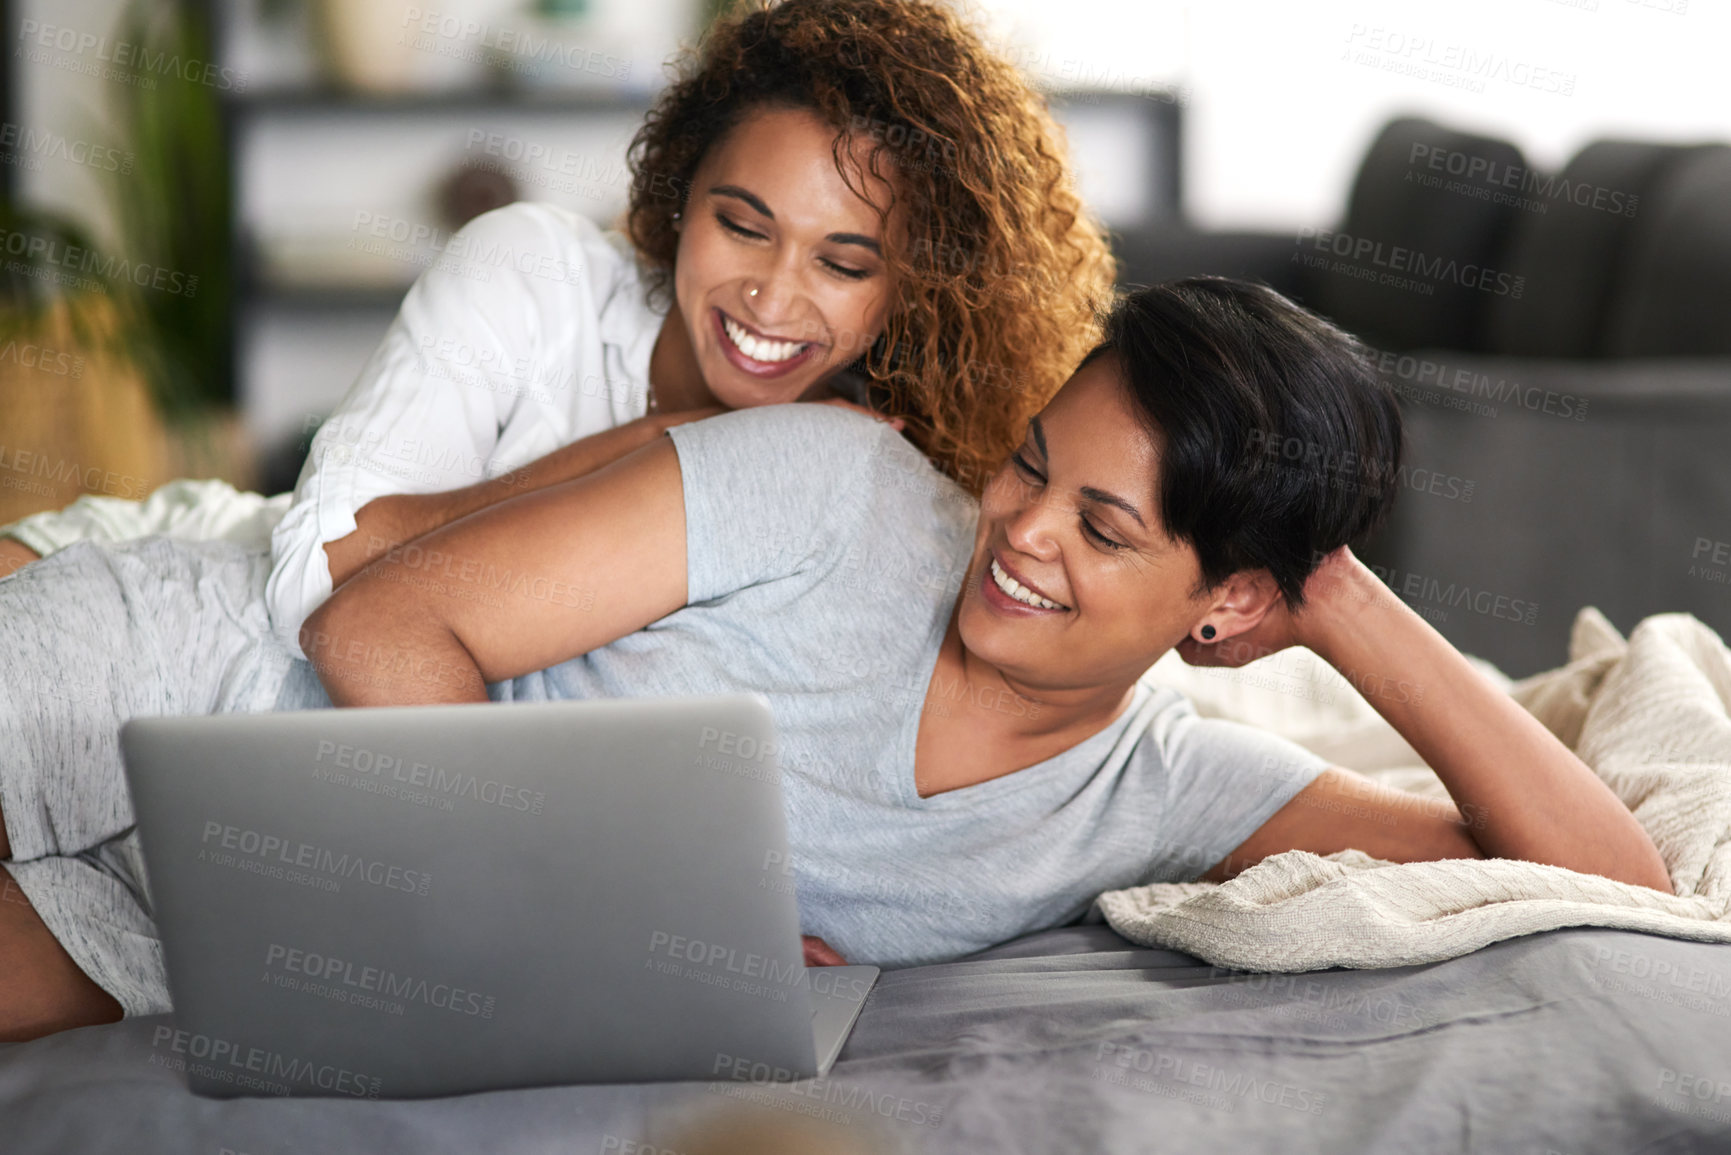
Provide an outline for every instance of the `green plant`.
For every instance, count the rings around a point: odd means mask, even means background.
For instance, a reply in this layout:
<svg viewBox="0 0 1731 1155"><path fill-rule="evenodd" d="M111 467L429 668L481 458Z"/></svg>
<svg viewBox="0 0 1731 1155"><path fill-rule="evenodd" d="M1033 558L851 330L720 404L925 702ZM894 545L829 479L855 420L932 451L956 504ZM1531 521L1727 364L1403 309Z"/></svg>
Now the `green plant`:
<svg viewBox="0 0 1731 1155"><path fill-rule="evenodd" d="M8 238L7 255L0 259L0 353L10 352L14 342L31 340L63 320L68 334L83 349L112 356L130 357L122 325L116 321L133 302L125 292L116 300L106 284L95 294L79 289L91 280L79 270L87 261L100 268L105 262L87 231L77 223L50 210L0 201L0 237Z"/></svg>
<svg viewBox="0 0 1731 1155"><path fill-rule="evenodd" d="M178 422L230 401L231 299L230 188L223 123L222 86L233 87L234 75L205 68L213 59L212 38L200 5L160 0L130 0L118 21L115 38L138 47L133 68L141 83L110 85L109 128L115 147L135 157L131 172L108 174L108 204L117 228L119 257L136 269L166 270L140 287L136 278L111 278L127 333L129 352L146 378L161 414Z"/></svg>

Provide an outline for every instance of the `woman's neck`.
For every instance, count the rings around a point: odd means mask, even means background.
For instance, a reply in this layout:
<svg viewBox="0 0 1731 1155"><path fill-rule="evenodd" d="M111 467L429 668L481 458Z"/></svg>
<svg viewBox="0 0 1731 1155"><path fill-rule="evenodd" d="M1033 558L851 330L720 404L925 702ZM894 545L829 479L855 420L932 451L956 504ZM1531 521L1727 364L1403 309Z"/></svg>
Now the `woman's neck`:
<svg viewBox="0 0 1731 1155"><path fill-rule="evenodd" d="M925 697L916 744L915 777L921 797L977 784L1031 766L1064 752L1111 725L1130 704L1136 682L1057 690L1027 685L968 651L961 639L956 617L952 615Z"/></svg>
<svg viewBox="0 0 1731 1155"><path fill-rule="evenodd" d="M649 383L655 411L662 413L677 413L721 404L706 384L677 301L674 301L664 321L653 348L649 365Z"/></svg>

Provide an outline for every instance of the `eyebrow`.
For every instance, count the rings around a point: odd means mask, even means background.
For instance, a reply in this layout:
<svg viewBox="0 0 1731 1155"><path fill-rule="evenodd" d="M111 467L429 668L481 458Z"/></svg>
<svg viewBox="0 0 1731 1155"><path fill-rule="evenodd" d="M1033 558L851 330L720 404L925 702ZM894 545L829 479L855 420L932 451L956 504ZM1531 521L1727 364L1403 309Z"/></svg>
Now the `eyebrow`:
<svg viewBox="0 0 1731 1155"><path fill-rule="evenodd" d="M1029 429L1042 458L1049 457L1046 440L1043 430L1043 425L1040 417L1036 415L1030 418Z"/></svg>
<svg viewBox="0 0 1731 1155"><path fill-rule="evenodd" d="M757 212L771 221L775 220L774 212L759 197L742 187L731 185L718 185L709 189L709 195L730 197L743 201ZM843 232L835 232L827 235L827 240L833 243L860 246L877 256L882 257L881 247L878 241L862 234Z"/></svg>
<svg viewBox="0 0 1731 1155"><path fill-rule="evenodd" d="M1141 527L1146 528L1146 524L1142 516L1130 502L1109 492L1089 486L1082 486L1079 492L1089 500L1118 508L1131 516Z"/></svg>
<svg viewBox="0 0 1731 1155"><path fill-rule="evenodd" d="M1083 497L1090 501L1115 507L1130 515L1140 527L1146 528L1146 523L1143 517L1132 503L1110 492L1090 486L1084 486L1079 489ZM1041 420L1037 415L1030 419L1029 431L1043 460L1048 459L1049 455Z"/></svg>

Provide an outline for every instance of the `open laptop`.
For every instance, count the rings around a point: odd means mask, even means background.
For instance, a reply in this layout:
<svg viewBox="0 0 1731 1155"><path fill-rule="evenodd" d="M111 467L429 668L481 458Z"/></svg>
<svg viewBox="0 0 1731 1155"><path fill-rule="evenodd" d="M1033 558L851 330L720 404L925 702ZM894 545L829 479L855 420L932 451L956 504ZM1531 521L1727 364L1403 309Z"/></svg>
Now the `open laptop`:
<svg viewBox="0 0 1731 1155"><path fill-rule="evenodd" d="M190 1086L200 1093L418 1097L550 1084L698 1079L767 1081L822 1075L832 1064L879 972L874 966L804 968L771 711L760 696L379 708L128 720L119 733L175 1008L174 1034L157 1042L185 1060Z"/></svg>

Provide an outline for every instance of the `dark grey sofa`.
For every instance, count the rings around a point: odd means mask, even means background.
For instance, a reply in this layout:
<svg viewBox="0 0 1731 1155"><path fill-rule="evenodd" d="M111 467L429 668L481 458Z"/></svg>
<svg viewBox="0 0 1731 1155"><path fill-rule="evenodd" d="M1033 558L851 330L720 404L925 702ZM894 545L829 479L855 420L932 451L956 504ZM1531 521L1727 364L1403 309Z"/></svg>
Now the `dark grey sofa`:
<svg viewBox="0 0 1731 1155"><path fill-rule="evenodd" d="M1583 148L1559 174L1532 171L1512 144L1453 131L1414 117L1387 125L1365 156L1340 226L1281 235L1164 230L1116 238L1126 284L1207 272L1259 279L1332 318L1380 350L1379 367L1402 397L1409 437L1402 492L1389 527L1361 551L1389 583L1457 645L1519 675L1563 662L1570 620L1581 605L1595 604L1625 631L1647 613L1688 610L1731 638L1731 146L1600 141Z"/></svg>

